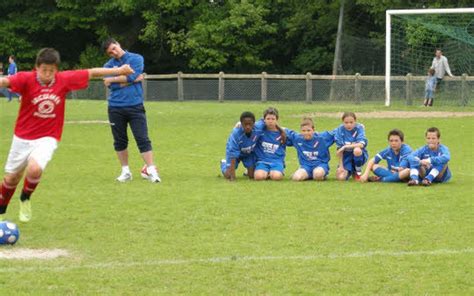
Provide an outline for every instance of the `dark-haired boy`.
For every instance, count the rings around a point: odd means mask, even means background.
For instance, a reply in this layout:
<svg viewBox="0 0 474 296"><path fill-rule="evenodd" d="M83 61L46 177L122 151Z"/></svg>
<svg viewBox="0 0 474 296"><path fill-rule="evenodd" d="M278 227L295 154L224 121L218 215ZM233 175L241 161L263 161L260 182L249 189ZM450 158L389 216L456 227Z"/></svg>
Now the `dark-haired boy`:
<svg viewBox="0 0 474 296"><path fill-rule="evenodd" d="M243 112L240 117L240 126L234 128L226 143L226 159L221 160L221 170L225 178L231 181L236 180L235 171L241 161L246 169L247 167L247 173L249 178L253 178L256 160L254 150L256 143L262 132L264 125L263 121L259 121L256 125L254 113L249 112Z"/></svg>
<svg viewBox="0 0 474 296"><path fill-rule="evenodd" d="M440 133L439 129L435 127L431 127L425 132L426 144L408 156L408 161L410 169L410 179L407 186L419 185L421 179L421 185L426 186L430 186L433 182L440 183L447 182L451 177L451 173L448 166L448 163L450 159L450 153L448 147L440 143Z"/></svg>
<svg viewBox="0 0 474 296"><path fill-rule="evenodd" d="M71 91L86 88L91 77L102 77L108 75L126 75L134 72L128 64L120 67L111 69L101 68L94 68L85 70L63 71L59 72L60 56L54 48L45 48L40 50L37 56L34 71L20 72L15 75L0 79L0 87L10 87L13 92L19 93L22 97L18 118L16 122L12 144L5 167L5 175L1 186L0 199L0 220L4 219L5 212L18 184L26 171L21 198L19 220L27 223L31 218L31 210L30 197L39 183L42 174L47 164L51 159L61 138L64 124L65 100L67 93Z"/></svg>
<svg viewBox="0 0 474 296"><path fill-rule="evenodd" d="M407 157L412 151L411 147L404 143L404 135L402 131L397 129L389 130L388 137L389 147L377 153L375 157L369 160L365 171L359 180L362 182L370 181L393 182L397 182L408 179L409 174L409 169L406 169L407 165ZM387 164L387 168L379 164L381 160L386 160ZM368 177L371 171L377 176L374 177Z"/></svg>

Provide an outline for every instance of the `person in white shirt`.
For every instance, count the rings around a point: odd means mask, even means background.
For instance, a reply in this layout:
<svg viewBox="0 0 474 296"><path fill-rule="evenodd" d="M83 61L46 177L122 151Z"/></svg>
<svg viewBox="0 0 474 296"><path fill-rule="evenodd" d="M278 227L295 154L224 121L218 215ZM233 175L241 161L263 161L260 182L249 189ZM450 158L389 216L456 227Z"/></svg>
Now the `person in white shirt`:
<svg viewBox="0 0 474 296"><path fill-rule="evenodd" d="M451 77L453 77L453 74L451 72L449 65L448 60L443 54L441 49L436 49L435 53L435 57L434 57L432 62L431 69L435 69L435 75L437 79L436 88L438 91L441 82L445 75L447 74Z"/></svg>

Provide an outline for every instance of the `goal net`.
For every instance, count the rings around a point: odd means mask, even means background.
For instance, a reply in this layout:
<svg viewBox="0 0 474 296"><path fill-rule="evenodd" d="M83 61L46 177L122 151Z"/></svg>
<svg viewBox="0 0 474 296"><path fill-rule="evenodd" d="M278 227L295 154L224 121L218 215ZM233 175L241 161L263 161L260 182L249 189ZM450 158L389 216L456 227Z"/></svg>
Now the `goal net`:
<svg viewBox="0 0 474 296"><path fill-rule="evenodd" d="M416 105L421 103L424 96L425 80L428 70L432 64L436 49L442 50L443 55L447 57L451 71L455 77L449 79L447 74L435 96L436 105L470 105L473 98L474 92L474 8L458 9L387 10L386 61L386 106L399 101Z"/></svg>

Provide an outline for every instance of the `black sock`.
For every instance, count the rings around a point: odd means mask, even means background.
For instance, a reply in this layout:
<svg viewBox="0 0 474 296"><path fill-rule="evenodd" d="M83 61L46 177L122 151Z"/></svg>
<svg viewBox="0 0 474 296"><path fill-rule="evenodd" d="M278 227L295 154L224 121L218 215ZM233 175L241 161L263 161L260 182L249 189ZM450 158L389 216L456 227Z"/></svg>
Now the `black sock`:
<svg viewBox="0 0 474 296"><path fill-rule="evenodd" d="M30 197L31 193L28 193L24 191L22 191L20 198L21 201L23 202L30 199Z"/></svg>

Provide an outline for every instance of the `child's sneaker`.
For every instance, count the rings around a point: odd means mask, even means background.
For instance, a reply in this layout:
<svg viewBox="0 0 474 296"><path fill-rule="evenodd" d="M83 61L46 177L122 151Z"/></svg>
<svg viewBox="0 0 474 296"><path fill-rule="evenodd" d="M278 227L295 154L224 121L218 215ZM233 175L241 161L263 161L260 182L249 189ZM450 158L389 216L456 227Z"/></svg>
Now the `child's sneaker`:
<svg viewBox="0 0 474 296"><path fill-rule="evenodd" d="M431 184L432 184L430 180L426 179L423 179L422 183L420 183L424 186L431 186Z"/></svg>
<svg viewBox="0 0 474 296"><path fill-rule="evenodd" d="M419 184L418 180L412 179L408 181L407 185L410 186L414 186L419 185Z"/></svg>
<svg viewBox="0 0 474 296"><path fill-rule="evenodd" d="M25 223L30 221L32 217L31 203L30 200L26 200L24 201L20 201L19 219L21 222L25 222Z"/></svg>
<svg viewBox="0 0 474 296"><path fill-rule="evenodd" d="M145 164L142 168L140 173L142 178L145 179L149 179L149 176L147 170L147 165Z"/></svg>
<svg viewBox="0 0 474 296"><path fill-rule="evenodd" d="M227 169L227 164L226 159L222 159L220 162L220 166L222 174L224 174Z"/></svg>
<svg viewBox="0 0 474 296"><path fill-rule="evenodd" d="M116 180L122 183L129 181L133 180L132 179L132 174L129 172L122 172L120 176L116 178Z"/></svg>
<svg viewBox="0 0 474 296"><path fill-rule="evenodd" d="M356 181L360 181L361 177L361 172L355 172L353 175L354 180Z"/></svg>

